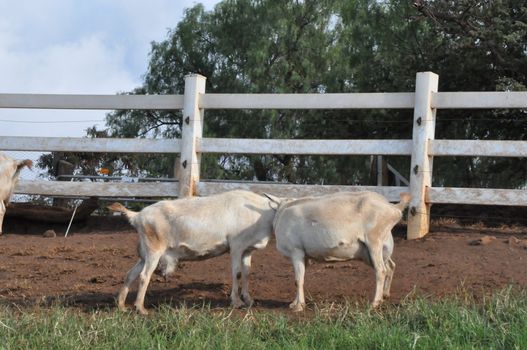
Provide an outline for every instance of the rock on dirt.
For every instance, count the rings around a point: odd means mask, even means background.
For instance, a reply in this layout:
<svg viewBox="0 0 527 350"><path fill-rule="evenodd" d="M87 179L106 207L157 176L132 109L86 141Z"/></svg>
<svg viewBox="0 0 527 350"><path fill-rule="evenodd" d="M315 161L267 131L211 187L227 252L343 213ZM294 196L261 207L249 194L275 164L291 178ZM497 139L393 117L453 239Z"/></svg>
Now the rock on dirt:
<svg viewBox="0 0 527 350"><path fill-rule="evenodd" d="M50 238L55 238L56 236L56 232L53 230L47 230L43 233L43 237Z"/></svg>
<svg viewBox="0 0 527 350"><path fill-rule="evenodd" d="M513 236L512 236L508 239L508 243L510 247L518 247L522 248L527 249L527 240L523 239L523 240L517 238Z"/></svg>
<svg viewBox="0 0 527 350"><path fill-rule="evenodd" d="M474 240L473 240L469 242L469 245L484 245L484 246L489 244L495 240L496 240L496 237L494 236L484 236L478 239Z"/></svg>

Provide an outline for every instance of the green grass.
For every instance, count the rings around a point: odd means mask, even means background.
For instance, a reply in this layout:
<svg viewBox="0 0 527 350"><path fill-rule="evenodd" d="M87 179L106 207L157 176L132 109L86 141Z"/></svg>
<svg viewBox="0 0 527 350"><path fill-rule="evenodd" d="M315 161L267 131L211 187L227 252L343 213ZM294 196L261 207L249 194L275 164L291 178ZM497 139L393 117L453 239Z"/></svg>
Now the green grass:
<svg viewBox="0 0 527 350"><path fill-rule="evenodd" d="M103 310L87 313L61 306L46 308L14 309L8 306L0 306L0 348L7 349L186 349L360 349L527 349L527 291L506 289L477 302L465 294L438 301L431 301L424 298L410 298L397 306L386 306L381 310L373 311L364 306L350 304L342 305L318 305L312 317L296 317L288 312L235 312L206 308L172 308L164 306L152 311L148 317L142 317L133 313L123 313L112 310Z"/></svg>

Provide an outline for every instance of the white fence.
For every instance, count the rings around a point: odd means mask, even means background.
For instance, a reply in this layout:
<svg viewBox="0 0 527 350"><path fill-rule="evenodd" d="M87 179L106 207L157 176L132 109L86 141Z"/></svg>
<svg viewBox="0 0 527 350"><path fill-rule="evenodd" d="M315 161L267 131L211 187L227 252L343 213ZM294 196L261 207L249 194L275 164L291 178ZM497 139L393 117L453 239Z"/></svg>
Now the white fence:
<svg viewBox="0 0 527 350"><path fill-rule="evenodd" d="M104 197L158 197L208 195L236 188L273 193L277 195L295 197L341 191L369 190L379 192L392 201L397 201L401 192L410 191L413 197L408 218L408 239L419 238L428 232L431 204L438 203L527 206L527 190L517 190L431 187L433 157L452 156L526 157L527 153L527 141L438 140L434 140L436 109L527 108L527 92L437 92L438 76L432 72L416 73L416 93L353 93L331 94L205 94L205 77L192 75L186 77L184 95L84 95L0 94L0 108L63 109L92 109L113 110L117 109L166 110L183 109L182 139L104 139L0 136L0 150L21 151L104 152L127 153L180 153L179 182L159 183L100 183L44 181L20 181L16 193L56 196L89 196L95 193L104 193ZM204 111L207 109L414 109L413 140L299 140L202 138ZM411 155L410 187L301 185L261 182L240 182L200 181L200 156L204 153L344 155Z"/></svg>

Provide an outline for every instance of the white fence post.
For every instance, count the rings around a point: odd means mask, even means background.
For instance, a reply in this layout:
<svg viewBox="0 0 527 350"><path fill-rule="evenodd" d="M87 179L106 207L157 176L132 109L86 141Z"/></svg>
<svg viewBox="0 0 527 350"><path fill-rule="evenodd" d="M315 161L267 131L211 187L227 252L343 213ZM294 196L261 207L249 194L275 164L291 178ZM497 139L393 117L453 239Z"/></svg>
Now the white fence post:
<svg viewBox="0 0 527 350"><path fill-rule="evenodd" d="M438 75L431 72L418 72L416 76L415 101L413 126L410 185L410 190L412 197L408 218L407 239L416 239L422 237L427 234L429 230L430 214L430 204L426 204L426 195L427 187L431 187L433 161L433 157L429 155L429 140L434 139L436 110L431 108L431 92L437 92L438 86Z"/></svg>
<svg viewBox="0 0 527 350"><path fill-rule="evenodd" d="M185 84L183 114L182 129L181 152L179 171L179 198L196 195L197 187L200 177L200 166L201 156L196 150L197 144L197 138L202 138L204 109L199 110L199 95L205 93L205 86L206 78L197 74L192 74L185 77Z"/></svg>

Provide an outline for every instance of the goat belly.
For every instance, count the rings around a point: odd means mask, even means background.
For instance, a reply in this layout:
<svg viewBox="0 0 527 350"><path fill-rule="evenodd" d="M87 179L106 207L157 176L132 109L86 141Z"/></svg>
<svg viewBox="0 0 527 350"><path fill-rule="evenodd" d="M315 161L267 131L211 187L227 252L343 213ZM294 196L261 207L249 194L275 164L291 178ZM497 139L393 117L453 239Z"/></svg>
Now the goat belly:
<svg viewBox="0 0 527 350"><path fill-rule="evenodd" d="M344 261L361 257L361 246L359 242L355 242L351 243L350 242L340 241L339 244L329 247L314 247L306 251L306 255L316 260L323 261Z"/></svg>
<svg viewBox="0 0 527 350"><path fill-rule="evenodd" d="M181 260L203 260L221 255L229 251L229 247L227 242L222 242L218 243L212 244L205 246L194 247L184 243L180 243L174 250L180 261Z"/></svg>

